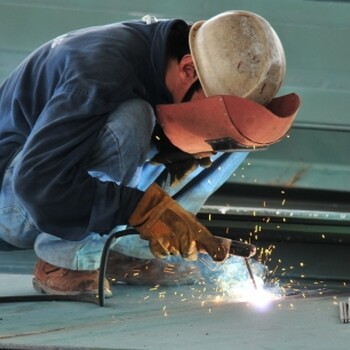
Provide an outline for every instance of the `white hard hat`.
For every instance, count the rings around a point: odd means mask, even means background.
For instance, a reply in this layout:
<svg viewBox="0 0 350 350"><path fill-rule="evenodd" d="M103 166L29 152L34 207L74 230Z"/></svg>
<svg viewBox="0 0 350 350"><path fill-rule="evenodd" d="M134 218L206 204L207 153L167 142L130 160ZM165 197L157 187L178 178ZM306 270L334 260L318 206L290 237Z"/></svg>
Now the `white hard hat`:
<svg viewBox="0 0 350 350"><path fill-rule="evenodd" d="M224 12L206 21L200 21L193 24L190 31L189 40L191 52L199 79L206 96L225 95L233 95L245 98L264 105L268 103L276 94L284 79L286 68L285 54L279 38L274 30L266 20L255 13L237 10Z"/></svg>

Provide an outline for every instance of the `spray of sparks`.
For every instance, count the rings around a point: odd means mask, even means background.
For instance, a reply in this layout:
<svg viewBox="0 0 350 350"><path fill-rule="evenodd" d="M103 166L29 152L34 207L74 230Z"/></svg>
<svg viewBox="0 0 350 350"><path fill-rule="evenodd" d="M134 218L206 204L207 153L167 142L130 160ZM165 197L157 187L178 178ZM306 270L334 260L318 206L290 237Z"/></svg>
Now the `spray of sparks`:
<svg viewBox="0 0 350 350"><path fill-rule="evenodd" d="M302 274L296 279L285 280L281 286L281 278L296 267L292 266L284 266L281 259L271 259L276 249L276 245L272 244L267 247L258 247L256 256L250 260L255 284L250 277L244 262L244 258L238 257L232 257L222 264L218 264L211 261L208 257L202 256L196 264L196 268L200 270L203 278L192 286L190 288L190 293L175 291L172 296L177 298L182 302L200 301L202 307L215 303L246 302L262 310L266 310L271 303L294 293L306 297L302 289L298 287L298 279L302 279L306 276ZM256 224L250 233L250 237L247 243L256 244L260 236L263 232L263 225L276 225L274 229L281 229L280 225L273 223L269 216L262 219L262 225ZM161 300L165 300L168 292L167 288L163 289L159 284L149 289L150 294L146 295L142 301L146 301L155 295ZM177 264L170 264L162 271L166 274L173 276L177 275ZM324 281L314 281L315 288L320 290L319 294L322 295L324 289L327 287ZM163 316L167 318L169 308L165 304L162 309ZM286 204L285 191L280 191L283 198L281 202L282 207ZM229 207L222 207L221 214L225 214ZM305 264L300 260L298 268L303 268ZM140 271L134 271L134 278L140 275ZM283 217L280 221L283 223L287 223L287 218ZM224 233L229 234L230 229L227 227ZM266 201L263 201L263 208L267 207ZM322 233L322 238L326 239L326 234ZM208 220L211 221L211 214L208 214ZM294 307L293 303L290 303L290 308ZM274 267L269 269L270 264ZM208 312L212 311L210 306ZM255 211L252 216L256 216ZM335 299L333 303L338 303ZM275 214L279 215L278 210Z"/></svg>
<svg viewBox="0 0 350 350"><path fill-rule="evenodd" d="M232 257L224 263L220 264L215 263L203 255L196 264L200 266L203 278L199 281L188 288L174 289L165 288L159 285L149 288L150 293L143 298L143 302L151 298L157 297L163 303L162 312L164 317L169 316L169 305L164 303L169 301L174 302L174 298L183 303L200 302L201 307L207 307L210 313L213 307L219 304L245 302L260 310L266 311L273 301L280 299L283 295L283 290L276 284L267 286L265 281L266 267L262 264L255 260L251 261L252 270L254 274L255 286L252 282L246 268L244 258L238 257ZM168 269L163 271L169 274Z"/></svg>
<svg viewBox="0 0 350 350"><path fill-rule="evenodd" d="M255 260L251 260L252 272L254 280L251 279L246 267L244 258L236 257L232 257L220 267L215 279L210 281L215 288L217 294L215 300L218 302L246 302L260 309L265 309L270 305L272 301L280 299L283 294L283 290L279 287L277 283L267 286L265 280L267 271L264 265Z"/></svg>

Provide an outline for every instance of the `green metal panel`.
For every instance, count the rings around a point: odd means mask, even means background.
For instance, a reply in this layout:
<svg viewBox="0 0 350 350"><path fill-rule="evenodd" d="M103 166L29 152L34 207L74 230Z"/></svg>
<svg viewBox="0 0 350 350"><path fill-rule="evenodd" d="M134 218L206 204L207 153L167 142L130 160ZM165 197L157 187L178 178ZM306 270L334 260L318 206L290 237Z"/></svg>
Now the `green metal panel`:
<svg viewBox="0 0 350 350"><path fill-rule="evenodd" d="M122 20L139 18L146 14L151 14L161 18L181 17L191 21L208 18L220 12L231 9L243 9L259 13L271 22L280 36L285 48L287 59L287 76L280 93L297 92L302 98L302 107L289 138L263 152L250 155L244 166L233 175L230 181L240 183L272 184L298 187L330 189L350 192L350 167L347 152L350 147L350 120L348 111L350 106L350 67L348 63L350 55L350 4L346 2L294 0L162 0L25 0L0 0L0 81L4 80L11 70L33 49L45 41L72 29Z"/></svg>

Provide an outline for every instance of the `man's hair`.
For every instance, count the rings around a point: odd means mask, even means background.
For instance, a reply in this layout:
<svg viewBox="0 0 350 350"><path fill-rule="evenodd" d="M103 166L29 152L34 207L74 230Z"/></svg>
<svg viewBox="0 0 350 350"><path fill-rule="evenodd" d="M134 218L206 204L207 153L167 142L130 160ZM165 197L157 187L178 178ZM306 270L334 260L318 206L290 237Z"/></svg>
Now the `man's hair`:
<svg viewBox="0 0 350 350"><path fill-rule="evenodd" d="M166 55L166 60L175 59L179 62L183 56L190 53L189 42L189 34L190 26L184 23L179 21L173 25L168 36L167 42Z"/></svg>
<svg viewBox="0 0 350 350"><path fill-rule="evenodd" d="M166 52L166 61L169 61L171 59L176 59L179 63L185 54L190 54L189 40L189 36L190 26L183 22L179 21L173 25L168 36ZM190 101L195 91L201 90L201 85L198 79L189 89L184 97L182 102Z"/></svg>

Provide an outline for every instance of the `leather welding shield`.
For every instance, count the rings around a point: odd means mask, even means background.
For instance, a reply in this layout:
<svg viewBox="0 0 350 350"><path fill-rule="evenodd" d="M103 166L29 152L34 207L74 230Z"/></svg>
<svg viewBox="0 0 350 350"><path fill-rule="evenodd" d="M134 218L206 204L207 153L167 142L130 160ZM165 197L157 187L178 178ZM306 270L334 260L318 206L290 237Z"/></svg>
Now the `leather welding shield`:
<svg viewBox="0 0 350 350"><path fill-rule="evenodd" d="M216 152L249 151L263 149L281 140L290 129L300 107L300 100L297 94L292 93L280 97L274 98L265 106L242 97L220 95L183 103L175 104L158 105L156 109L158 121L164 132L172 144L184 152L194 155L204 153Z"/></svg>

